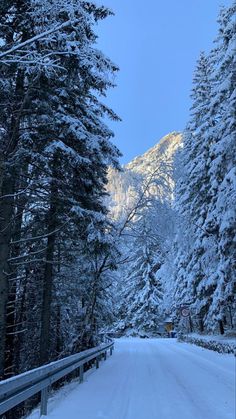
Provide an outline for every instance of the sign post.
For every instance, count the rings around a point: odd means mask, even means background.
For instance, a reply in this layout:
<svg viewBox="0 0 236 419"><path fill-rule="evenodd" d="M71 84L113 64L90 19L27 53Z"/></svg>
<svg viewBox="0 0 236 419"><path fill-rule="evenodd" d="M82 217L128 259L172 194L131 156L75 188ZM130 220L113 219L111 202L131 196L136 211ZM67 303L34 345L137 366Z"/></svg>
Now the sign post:
<svg viewBox="0 0 236 419"><path fill-rule="evenodd" d="M189 326L191 334L193 332L193 328L190 310L189 307L185 306L182 306L180 309L180 310L182 317L186 318L187 319L188 317L189 321Z"/></svg>

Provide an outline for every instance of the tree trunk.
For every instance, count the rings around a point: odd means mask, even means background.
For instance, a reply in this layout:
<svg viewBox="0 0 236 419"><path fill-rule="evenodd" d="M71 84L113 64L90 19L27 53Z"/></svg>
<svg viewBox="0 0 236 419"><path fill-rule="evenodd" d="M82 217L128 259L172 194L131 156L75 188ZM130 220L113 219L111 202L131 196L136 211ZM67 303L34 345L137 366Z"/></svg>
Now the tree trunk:
<svg viewBox="0 0 236 419"><path fill-rule="evenodd" d="M51 189L50 198L50 206L47 219L48 225L47 230L48 234L46 252L46 259L43 282L43 296L41 318L40 350L40 364L42 365L50 361L50 356L51 340L50 337L51 316L52 300L52 294L53 282L54 266L53 268L55 245L56 247L56 234L52 233L57 229L57 196L58 194L56 181L57 173L57 163L58 159L54 157L52 173Z"/></svg>
<svg viewBox="0 0 236 419"><path fill-rule="evenodd" d="M222 336L224 333L224 327L223 322L224 321L220 320L217 322L219 323L220 333Z"/></svg>
<svg viewBox="0 0 236 419"><path fill-rule="evenodd" d="M20 121L22 109L19 105L22 101L24 93L24 72L19 70L16 80L16 85L15 94L16 100L13 109L11 120L11 127L9 131L9 136L6 150L1 151L5 158L1 158L1 169L0 214L0 380L4 377L5 354L6 346L6 314L9 290L9 277L10 271L8 261L10 254L10 244L12 236L12 224L14 212L14 198L16 179L16 170L14 166L9 164L8 159L10 156L12 160L17 147L19 135Z"/></svg>
<svg viewBox="0 0 236 419"><path fill-rule="evenodd" d="M60 306L61 305L57 304L56 313L56 349L57 357L59 356L62 350L61 333L61 313Z"/></svg>
<svg viewBox="0 0 236 419"><path fill-rule="evenodd" d="M11 268L11 273L9 276L9 291L7 307L6 320L6 342L5 373L5 378L9 378L19 372L16 368L16 354L20 349L18 346L16 352L16 332L19 333L22 327L22 325L19 327L16 326L17 320L17 301L19 281L16 279L18 274L18 267L13 270ZM15 205L16 209L15 214L14 229L12 233L12 236L15 242L19 241L21 239L21 235L23 219L23 215L27 199L26 195L20 195L15 201ZM21 246L17 243L12 245L10 254L11 258L18 257L21 252ZM27 182L25 180L21 180L18 186L18 190L22 190L27 187ZM25 166L22 171L23 175L22 179L26 179L27 170L27 166Z"/></svg>
<svg viewBox="0 0 236 419"><path fill-rule="evenodd" d="M7 195L7 198L2 198L0 208L0 379L4 378L5 359L6 341L6 319L7 307L9 292L9 277L10 271L8 261L10 253L10 246L12 225L13 209L14 201L13 197L14 189L14 179L9 177L8 179L4 179L2 185L2 195Z"/></svg>
<svg viewBox="0 0 236 419"><path fill-rule="evenodd" d="M202 318L200 318L199 321L200 332L203 333L204 331L204 323Z"/></svg>
<svg viewBox="0 0 236 419"><path fill-rule="evenodd" d="M233 321L231 307L229 304L228 311L229 309L229 313L230 323L231 329L233 329Z"/></svg>
<svg viewBox="0 0 236 419"><path fill-rule="evenodd" d="M189 324L190 332L193 333L193 324L191 316L189 316Z"/></svg>

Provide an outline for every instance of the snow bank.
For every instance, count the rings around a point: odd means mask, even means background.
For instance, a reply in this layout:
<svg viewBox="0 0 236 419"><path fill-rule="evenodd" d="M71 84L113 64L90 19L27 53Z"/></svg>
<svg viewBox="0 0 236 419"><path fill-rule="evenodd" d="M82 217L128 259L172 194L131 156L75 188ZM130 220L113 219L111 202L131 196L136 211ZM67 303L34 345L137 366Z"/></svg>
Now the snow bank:
<svg viewBox="0 0 236 419"><path fill-rule="evenodd" d="M230 354L231 353L236 355L236 340L232 338L233 339L229 339L222 337L224 336L208 336L193 334L189 334L187 335L183 335L179 336L178 340L181 342L185 342L199 346L204 348L207 349L215 351L219 353L226 353Z"/></svg>

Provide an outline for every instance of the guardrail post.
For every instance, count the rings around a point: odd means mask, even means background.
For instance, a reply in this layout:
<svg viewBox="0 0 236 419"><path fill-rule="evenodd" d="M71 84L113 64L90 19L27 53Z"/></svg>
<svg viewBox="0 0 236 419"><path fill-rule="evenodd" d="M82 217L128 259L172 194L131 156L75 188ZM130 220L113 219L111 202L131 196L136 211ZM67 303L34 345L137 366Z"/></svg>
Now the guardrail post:
<svg viewBox="0 0 236 419"><path fill-rule="evenodd" d="M112 356L113 351L113 347L110 347L110 356Z"/></svg>
<svg viewBox="0 0 236 419"><path fill-rule="evenodd" d="M105 350L104 355L104 360L108 359L107 358L107 352Z"/></svg>
<svg viewBox="0 0 236 419"><path fill-rule="evenodd" d="M48 393L48 387L47 387L41 390L41 398L40 415L42 416L46 416L47 414L47 409Z"/></svg>
<svg viewBox="0 0 236 419"><path fill-rule="evenodd" d="M99 357L96 357L96 369L100 368L99 367Z"/></svg>
<svg viewBox="0 0 236 419"><path fill-rule="evenodd" d="M81 384L82 383L84 379L84 365L81 365L79 369L79 378L80 376L79 380Z"/></svg>

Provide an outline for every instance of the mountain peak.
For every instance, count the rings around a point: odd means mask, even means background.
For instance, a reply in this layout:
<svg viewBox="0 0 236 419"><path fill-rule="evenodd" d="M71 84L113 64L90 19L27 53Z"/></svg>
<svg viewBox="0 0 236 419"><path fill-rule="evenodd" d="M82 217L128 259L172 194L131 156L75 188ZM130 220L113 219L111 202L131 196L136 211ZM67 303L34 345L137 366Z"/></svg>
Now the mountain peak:
<svg viewBox="0 0 236 419"><path fill-rule="evenodd" d="M174 155L177 149L181 146L182 140L182 133L174 131L161 138L161 140L142 155L136 157L124 167L129 170L133 170L140 173L145 173L147 164L152 166L159 161L161 157L169 159Z"/></svg>
<svg viewBox="0 0 236 419"><path fill-rule="evenodd" d="M158 190L156 189L154 193L162 199L171 199L173 192L173 188L174 184L171 167L173 166L174 155L182 143L182 135L178 132L173 132L163 137L159 142L142 155L135 158L129 163L123 167L123 171L120 172L114 169L110 168L108 174L108 182L107 189L110 195L108 202L108 206L110 209L112 218L118 218L128 210L126 209L132 207L136 199L137 194L140 189L140 185L144 182L147 177L154 174L156 179L160 178L165 180L165 184L169 186L164 190L161 186Z"/></svg>

